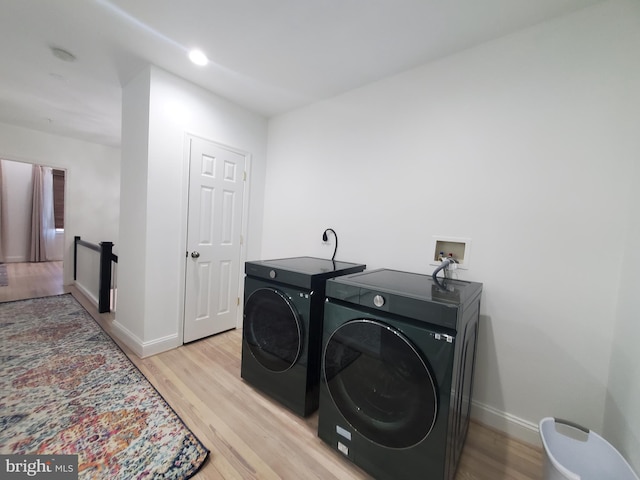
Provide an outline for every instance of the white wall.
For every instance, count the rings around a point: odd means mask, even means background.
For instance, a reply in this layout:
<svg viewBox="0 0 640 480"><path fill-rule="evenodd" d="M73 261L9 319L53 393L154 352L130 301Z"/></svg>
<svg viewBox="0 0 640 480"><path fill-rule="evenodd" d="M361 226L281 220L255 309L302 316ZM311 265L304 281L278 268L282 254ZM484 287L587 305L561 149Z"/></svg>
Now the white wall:
<svg viewBox="0 0 640 480"><path fill-rule="evenodd" d="M405 73L270 120L262 259L311 254L330 258L333 246L320 243L325 227L334 227L340 239L337 259L367 263L369 268L386 267L430 274L431 239L434 234L472 238L471 268L460 277L485 283L476 382L474 416L533 443L537 441L536 422L548 415L568 418L602 431L622 256L630 213L631 170L640 152L637 144L639 95L640 43L637 33L640 3L614 0L483 45Z"/></svg>
<svg viewBox="0 0 640 480"><path fill-rule="evenodd" d="M184 267L186 246L187 176L185 157L185 139L187 134L199 136L249 153L251 164L249 179L250 199L250 214L246 250L248 257L257 257L260 250L263 187L266 164L266 119L155 67L151 67L141 73L124 88L123 123L123 170L119 265L119 295L116 321L125 340L142 357L182 344L182 322L184 287Z"/></svg>
<svg viewBox="0 0 640 480"><path fill-rule="evenodd" d="M605 414L605 436L632 464L636 472L640 473L640 353L638 346L640 338L640 277L640 252L638 248L640 241L640 191L637 187L640 183L640 164L636 162L636 170L629 202L632 207L629 217L629 233L624 251L623 263L617 319L614 330L613 352L611 362ZM637 138L638 147L640 151L640 139ZM636 105L639 112L640 105Z"/></svg>
<svg viewBox="0 0 640 480"><path fill-rule="evenodd" d="M627 218L628 230L623 254L622 269L612 351L604 423L604 435L627 459L638 474L640 474L640 398L640 350L637 343L640 338L640 278L638 274L640 270L640 221L640 162L638 161L640 149L640 136L636 134L640 129L640 97L636 95L627 99L637 114L630 120L630 126L635 132L626 139L630 148L636 151L634 174L630 175L631 186L627 202L631 209ZM640 44L640 15L629 15L636 22L635 33L635 42L631 42L630 49ZM636 89L640 82L640 73L637 69L628 76L628 83Z"/></svg>
<svg viewBox="0 0 640 480"><path fill-rule="evenodd" d="M2 164L3 183L0 187L4 190L3 199L7 202L3 205L5 218L4 254L6 262L29 262L29 252L31 225L31 215L32 193L31 187L32 179L32 165L27 163L1 160Z"/></svg>
<svg viewBox="0 0 640 480"><path fill-rule="evenodd" d="M91 242L112 241L118 246L119 187L120 165L120 149L80 141L64 137L47 134L5 124L0 124L0 158L22 162L39 164L66 170L64 264L64 284L73 284L73 239L76 234Z"/></svg>

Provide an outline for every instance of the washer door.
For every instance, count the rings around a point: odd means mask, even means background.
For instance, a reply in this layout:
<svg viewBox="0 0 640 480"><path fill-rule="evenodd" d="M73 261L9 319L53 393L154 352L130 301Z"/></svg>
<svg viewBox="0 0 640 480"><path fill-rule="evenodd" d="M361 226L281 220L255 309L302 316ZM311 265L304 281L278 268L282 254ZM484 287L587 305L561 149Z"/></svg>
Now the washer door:
<svg viewBox="0 0 640 480"><path fill-rule="evenodd" d="M302 347L302 327L300 319L295 307L286 295L277 290L269 288L261 288L254 291L246 301L244 312L244 336L251 353L259 363L269 370L275 372L284 372L293 366L299 358Z"/></svg>
<svg viewBox="0 0 640 480"><path fill-rule="evenodd" d="M391 448L408 448L417 444L429 435L437 416L437 392L431 373L421 356L411 342L399 331L379 321L360 319L347 322L335 330L328 339L323 356L323 374L331 397L335 405L352 427L372 442Z"/></svg>

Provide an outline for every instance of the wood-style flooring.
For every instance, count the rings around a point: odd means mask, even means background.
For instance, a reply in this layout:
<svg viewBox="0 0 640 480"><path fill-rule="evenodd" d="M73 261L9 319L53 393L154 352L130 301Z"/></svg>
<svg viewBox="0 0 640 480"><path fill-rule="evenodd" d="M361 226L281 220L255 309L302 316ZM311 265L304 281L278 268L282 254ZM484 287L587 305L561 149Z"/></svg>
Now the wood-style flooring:
<svg viewBox="0 0 640 480"><path fill-rule="evenodd" d="M191 429L211 451L210 458L194 479L198 480L229 479L275 479L362 480L371 478L321 441L316 435L317 413L305 419L299 418L240 379L241 330L234 330L211 337L141 360L122 345L123 349ZM543 453L539 448L519 442L481 424L472 421L455 480L538 480L542 478ZM40 277L33 272L36 267L15 267L23 278L22 292L33 292L34 297L70 291L109 333L114 314L98 314L96 308L73 287L66 289L61 286L61 273L49 278L46 271ZM0 287L0 301L12 299L2 291L5 287ZM12 282L11 269L8 282Z"/></svg>
<svg viewBox="0 0 640 480"><path fill-rule="evenodd" d="M63 278L62 261L56 262L18 263L6 263L8 282L8 286L0 286L0 302L61 294L68 291L63 285Z"/></svg>

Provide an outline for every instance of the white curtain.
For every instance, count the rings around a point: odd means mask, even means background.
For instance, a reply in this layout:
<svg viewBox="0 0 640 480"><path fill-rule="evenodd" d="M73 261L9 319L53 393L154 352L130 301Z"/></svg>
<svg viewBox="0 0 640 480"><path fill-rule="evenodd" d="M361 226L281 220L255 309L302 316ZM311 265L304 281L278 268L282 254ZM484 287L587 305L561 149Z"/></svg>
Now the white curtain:
<svg viewBox="0 0 640 480"><path fill-rule="evenodd" d="M53 183L53 175L52 168L48 167L43 167L43 215L42 219L43 223L43 231L45 239L45 250L47 254L46 260L52 260L55 249L55 238L56 234L55 225L54 206Z"/></svg>
<svg viewBox="0 0 640 480"><path fill-rule="evenodd" d="M37 165L33 165L32 176L32 184L33 188L32 203L30 262L39 262L48 260L47 252L53 252L53 246L55 239L55 223L53 209L53 180L51 168Z"/></svg>

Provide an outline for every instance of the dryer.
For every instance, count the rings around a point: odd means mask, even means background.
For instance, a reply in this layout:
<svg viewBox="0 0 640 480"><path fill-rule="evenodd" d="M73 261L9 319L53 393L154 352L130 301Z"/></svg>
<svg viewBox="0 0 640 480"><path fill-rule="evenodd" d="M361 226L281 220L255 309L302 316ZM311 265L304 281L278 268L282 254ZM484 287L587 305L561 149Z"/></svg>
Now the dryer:
<svg viewBox="0 0 640 480"><path fill-rule="evenodd" d="M306 416L317 409L325 286L327 279L364 270L367 265L310 257L295 257L291 258L245 262L245 290L241 374L244 380L301 416Z"/></svg>
<svg viewBox="0 0 640 480"><path fill-rule="evenodd" d="M432 480L453 479L468 430L482 286L480 283L448 280L443 288L429 276L380 268L327 281L321 366L318 436L378 480L395 480L425 478Z"/></svg>

